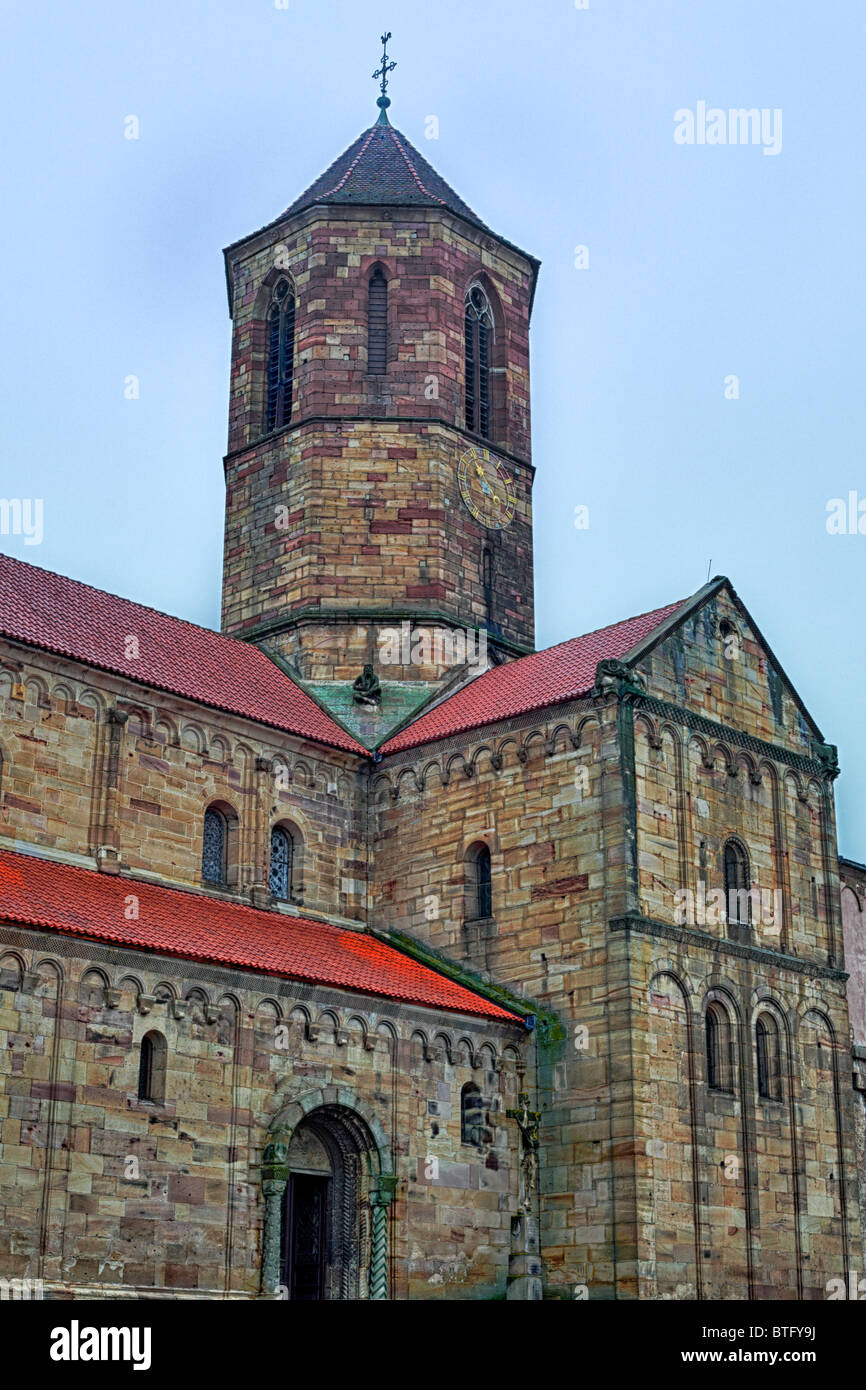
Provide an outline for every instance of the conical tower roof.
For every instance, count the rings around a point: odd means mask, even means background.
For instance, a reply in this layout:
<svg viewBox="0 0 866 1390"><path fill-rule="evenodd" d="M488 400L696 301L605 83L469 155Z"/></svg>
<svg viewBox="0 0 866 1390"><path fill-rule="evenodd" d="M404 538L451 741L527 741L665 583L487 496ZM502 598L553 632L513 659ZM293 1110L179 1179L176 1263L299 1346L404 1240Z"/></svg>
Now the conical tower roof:
<svg viewBox="0 0 866 1390"><path fill-rule="evenodd" d="M278 226L286 220L315 206L428 207L447 210L520 255L530 264L532 279L530 311L540 263L538 259L495 231L479 217L401 132L389 122L385 108L390 103L387 98L379 98L380 115L378 120L361 134L323 173L278 216L256 231L235 241L225 248L227 282L230 306L233 292L228 258L237 248Z"/></svg>
<svg viewBox="0 0 866 1390"><path fill-rule="evenodd" d="M314 205L325 204L415 206L441 207L453 212L487 232L491 230L436 171L403 134L391 125L383 111L378 121L355 140L308 189L293 201L277 221L281 221Z"/></svg>

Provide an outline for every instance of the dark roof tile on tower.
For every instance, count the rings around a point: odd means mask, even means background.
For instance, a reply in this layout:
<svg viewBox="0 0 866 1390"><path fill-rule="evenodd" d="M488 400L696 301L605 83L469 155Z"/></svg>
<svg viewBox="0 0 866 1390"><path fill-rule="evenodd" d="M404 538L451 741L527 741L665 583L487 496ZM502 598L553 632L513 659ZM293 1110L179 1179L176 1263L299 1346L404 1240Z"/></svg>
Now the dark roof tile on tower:
<svg viewBox="0 0 866 1390"><path fill-rule="evenodd" d="M386 122L378 122L365 132L304 192L284 211L278 222L319 203L444 207L489 232L489 228L457 194L402 133Z"/></svg>

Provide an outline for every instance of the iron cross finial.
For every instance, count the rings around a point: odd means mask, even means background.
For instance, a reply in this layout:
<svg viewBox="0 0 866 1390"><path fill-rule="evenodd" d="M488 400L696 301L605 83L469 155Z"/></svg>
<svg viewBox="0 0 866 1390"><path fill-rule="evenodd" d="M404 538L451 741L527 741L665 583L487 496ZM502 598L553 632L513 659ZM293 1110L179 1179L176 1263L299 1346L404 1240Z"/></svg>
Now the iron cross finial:
<svg viewBox="0 0 866 1390"><path fill-rule="evenodd" d="M390 104L390 100L387 96L388 77L397 65L394 61L388 61L387 50L387 43L392 36L390 31L380 37L383 48L382 64L373 74L373 80L380 80L381 95L377 100L377 104L380 108L384 117L385 110Z"/></svg>

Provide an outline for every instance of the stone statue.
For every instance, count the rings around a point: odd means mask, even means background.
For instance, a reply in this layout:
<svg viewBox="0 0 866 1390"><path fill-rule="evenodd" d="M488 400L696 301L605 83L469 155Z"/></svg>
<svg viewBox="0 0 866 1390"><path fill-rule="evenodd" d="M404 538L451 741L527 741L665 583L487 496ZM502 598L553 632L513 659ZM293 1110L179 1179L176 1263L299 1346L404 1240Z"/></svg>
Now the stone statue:
<svg viewBox="0 0 866 1390"><path fill-rule="evenodd" d="M366 663L363 668L363 673L353 683L353 696L355 703L370 707L378 706L381 698L381 688L379 680L375 673L371 663Z"/></svg>
<svg viewBox="0 0 866 1390"><path fill-rule="evenodd" d="M522 1155L521 1160L522 1186L523 1190L521 1204L524 1211L529 1212L532 1204L532 1197L537 1185L538 1171L538 1150L539 1146L538 1131L540 1112L529 1110L529 1098L528 1093L521 1091L518 1098L520 1108L506 1111L507 1117L515 1120L520 1131Z"/></svg>

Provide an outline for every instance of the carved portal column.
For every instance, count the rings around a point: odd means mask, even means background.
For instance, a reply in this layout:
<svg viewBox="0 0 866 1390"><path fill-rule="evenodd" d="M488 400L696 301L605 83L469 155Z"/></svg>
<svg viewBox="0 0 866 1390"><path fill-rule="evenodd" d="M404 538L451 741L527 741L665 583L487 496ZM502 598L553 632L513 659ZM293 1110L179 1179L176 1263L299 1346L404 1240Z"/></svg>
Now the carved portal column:
<svg viewBox="0 0 866 1390"><path fill-rule="evenodd" d="M370 1198L373 1216L370 1296L372 1300L388 1300L388 1208L393 1198L397 1180L395 1175L379 1175L372 1188Z"/></svg>
<svg viewBox="0 0 866 1390"><path fill-rule="evenodd" d="M270 1143L265 1148L262 1160L262 1187L265 1203L262 1267L262 1291L264 1295L277 1296L280 1286L281 1220L282 1202L289 1175L289 1169L287 1163L288 1145L284 1143Z"/></svg>

